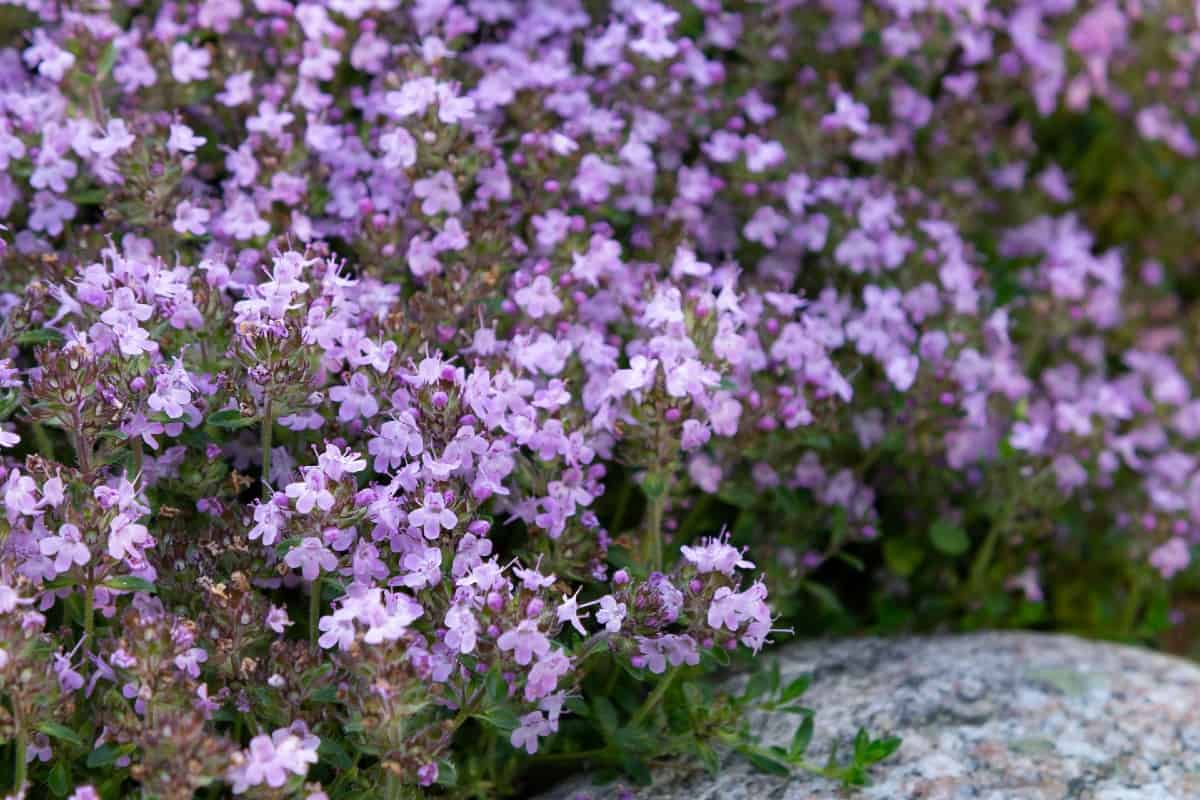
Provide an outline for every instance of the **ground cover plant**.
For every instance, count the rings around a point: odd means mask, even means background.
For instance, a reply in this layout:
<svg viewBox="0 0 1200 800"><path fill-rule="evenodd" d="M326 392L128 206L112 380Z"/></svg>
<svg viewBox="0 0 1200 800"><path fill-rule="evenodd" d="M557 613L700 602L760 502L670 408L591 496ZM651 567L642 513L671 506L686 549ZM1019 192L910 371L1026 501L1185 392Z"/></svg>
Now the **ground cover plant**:
<svg viewBox="0 0 1200 800"><path fill-rule="evenodd" d="M770 646L805 635L1022 626L1192 649L1200 511L1196 125L1200 14L1190 3L943 0L395 0L27 1L0 5L0 790L28 798L522 797L581 767L640 784L660 759L746 757L766 771L812 770L849 785L865 783L899 745L886 731L864 731L828 763L805 760L821 705L772 667ZM789 750L760 747L746 718L757 707L795 713L797 737ZM737 669L753 675L738 693L717 691L713 677Z"/></svg>

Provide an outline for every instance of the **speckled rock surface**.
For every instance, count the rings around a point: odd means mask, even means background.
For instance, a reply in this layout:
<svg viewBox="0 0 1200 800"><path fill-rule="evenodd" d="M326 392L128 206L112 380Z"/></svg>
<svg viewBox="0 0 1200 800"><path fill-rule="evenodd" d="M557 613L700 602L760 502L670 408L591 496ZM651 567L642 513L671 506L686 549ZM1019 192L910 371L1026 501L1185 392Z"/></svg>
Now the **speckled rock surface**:
<svg viewBox="0 0 1200 800"><path fill-rule="evenodd" d="M834 736L846 739L862 724L874 735L895 734L904 737L900 751L873 771L873 785L853 795L864 800L1186 800L1200 797L1200 666L1143 650L1069 637L1026 633L986 633L966 636L806 643L779 650L785 679L809 672L815 677L805 701L817 709L816 734L809 756L820 761ZM843 797L843 792L830 782L802 774L787 780L759 774L742 761L730 756L715 779L696 766L666 765L658 769L653 787L593 786L585 775L545 796L545 800L616 800L627 796L652 800L801 800ZM787 745L796 718L777 714L765 720L765 743Z"/></svg>

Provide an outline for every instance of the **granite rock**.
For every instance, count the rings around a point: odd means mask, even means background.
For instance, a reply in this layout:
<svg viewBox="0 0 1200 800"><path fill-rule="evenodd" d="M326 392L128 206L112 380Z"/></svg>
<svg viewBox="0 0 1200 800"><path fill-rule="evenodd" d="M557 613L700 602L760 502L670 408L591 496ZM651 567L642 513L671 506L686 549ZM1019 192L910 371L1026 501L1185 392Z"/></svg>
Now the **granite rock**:
<svg viewBox="0 0 1200 800"><path fill-rule="evenodd" d="M763 775L735 756L727 757L715 779L694 764L659 764L652 787L596 786L585 774L546 795L545 800L614 800L631 797L649 800L801 800L854 796L866 800L1183 800L1200 797L1200 666L1146 650L1064 636L1027 633L984 633L953 637L848 640L797 644L778 650L785 681L807 672L814 678L805 702L817 709L816 734L809 756L822 761L834 737L846 740L862 725L874 735L895 734L904 738L898 753L872 770L873 785L850 795L825 779L804 774L785 779ZM764 744L787 744L796 722L794 715L768 715L762 719Z"/></svg>

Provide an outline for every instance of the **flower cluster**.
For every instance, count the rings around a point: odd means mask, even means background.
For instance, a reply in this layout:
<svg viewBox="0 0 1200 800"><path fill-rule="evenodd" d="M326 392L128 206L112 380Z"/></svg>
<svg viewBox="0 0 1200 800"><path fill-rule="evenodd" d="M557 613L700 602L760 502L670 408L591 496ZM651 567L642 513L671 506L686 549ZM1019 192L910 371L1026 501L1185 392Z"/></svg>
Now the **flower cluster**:
<svg viewBox="0 0 1200 800"><path fill-rule="evenodd" d="M1133 237L1073 144L1077 130L1099 128L1153 162L1184 165L1196 152L1190 78L1200 59L1200 20L1176 4L1026 0L998 7L956 0L803 3L726 0L348 0L59 3L28 0L0 6L0 702L0 739L11 742L13 796L45 783L59 796L188 798L213 786L258 797L405 797L437 783L443 792L493 796L537 788L532 759L588 758L639 775L650 758L736 744L728 705L695 702L703 671L758 652L818 604L841 617L1014 624L1041 618L1079 628L1080 561L1117 573L1126 612L1082 626L1127 636L1188 573L1200 528L1200 370L1190 292L1191 180L1158 194L1136 187L1157 228Z"/></svg>

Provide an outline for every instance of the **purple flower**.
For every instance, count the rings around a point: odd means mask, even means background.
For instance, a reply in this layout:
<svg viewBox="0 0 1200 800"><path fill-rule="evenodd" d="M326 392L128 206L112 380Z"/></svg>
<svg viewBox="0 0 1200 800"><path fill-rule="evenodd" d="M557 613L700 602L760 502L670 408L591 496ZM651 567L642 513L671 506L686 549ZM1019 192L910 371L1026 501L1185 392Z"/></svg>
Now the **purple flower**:
<svg viewBox="0 0 1200 800"><path fill-rule="evenodd" d="M86 545L82 541L81 533L76 525L66 523L59 528L58 536L45 536L38 543L40 552L46 556L54 558L54 570L60 574L67 571L74 565L84 566L90 559L90 553Z"/></svg>
<svg viewBox="0 0 1200 800"><path fill-rule="evenodd" d="M517 303L531 318L535 319L556 314L562 309L562 303L553 291L553 287L548 277L542 275L535 278L531 284L515 293L515 299Z"/></svg>
<svg viewBox="0 0 1200 800"><path fill-rule="evenodd" d="M154 542L146 527L136 523L123 513L117 515L110 524L110 530L107 549L109 556L115 560L128 560L132 565L142 560L142 550Z"/></svg>
<svg viewBox="0 0 1200 800"><path fill-rule="evenodd" d="M421 210L425 215L432 216L439 213L456 214L462 209L462 204L455 184L453 175L442 169L431 177L416 181L413 186L413 191L417 198L422 199Z"/></svg>
<svg viewBox="0 0 1200 800"><path fill-rule="evenodd" d="M211 55L205 48L192 48L185 42L175 42L171 50L171 74L176 81L184 84L195 81L201 81L208 78L208 69L212 59Z"/></svg>
<svg viewBox="0 0 1200 800"><path fill-rule="evenodd" d="M288 552L284 560L287 565L294 569L301 569L303 577L310 582L315 581L323 570L327 572L335 570L339 561L334 553L324 546L321 540L315 537L305 537L299 545Z"/></svg>
<svg viewBox="0 0 1200 800"><path fill-rule="evenodd" d="M191 128L183 124L175 123L170 126L170 134L167 144L168 151L173 154L186 153L192 153L208 140L204 137L195 135Z"/></svg>
<svg viewBox="0 0 1200 800"><path fill-rule="evenodd" d="M176 207L176 212L172 227L177 233L201 236L207 232L207 224L212 216L206 208L195 205L190 200L183 200Z"/></svg>
<svg viewBox="0 0 1200 800"><path fill-rule="evenodd" d="M293 624L289 617L285 608L279 606L271 605L264 621L267 626L276 633L281 634L285 632L286 628Z"/></svg>
<svg viewBox="0 0 1200 800"><path fill-rule="evenodd" d="M320 467L305 467L301 469L302 481L289 484L285 491L287 496L295 501L296 509L300 514L308 514L316 507L323 511L329 511L333 506L335 499L333 495L326 486L326 475Z"/></svg>
<svg viewBox="0 0 1200 800"><path fill-rule="evenodd" d="M421 506L408 513L408 518L412 530L421 532L426 539L433 540L438 538L442 529L453 530L459 521L455 513L446 507L444 496L440 492L432 491L427 491Z"/></svg>
<svg viewBox="0 0 1200 800"><path fill-rule="evenodd" d="M560 678L568 673L571 668L571 660L562 649L555 649L544 655L537 661L529 672L524 692L525 699L531 701L545 697L554 691Z"/></svg>
<svg viewBox="0 0 1200 800"><path fill-rule="evenodd" d="M429 762L418 768L417 772L418 784L423 787L427 787L432 785L437 781L439 774L439 768L437 763Z"/></svg>
<svg viewBox="0 0 1200 800"><path fill-rule="evenodd" d="M330 398L340 404L338 418L342 423L351 421L361 416L369 420L379 411L379 404L375 398L368 378L365 374L356 372L352 377L348 385L333 387L329 393Z"/></svg>
<svg viewBox="0 0 1200 800"><path fill-rule="evenodd" d="M503 652L514 651L514 656L516 663L523 666L528 665L534 656L543 657L550 649L550 643L548 638L538 630L536 622L526 618L520 622L516 628L505 631L497 640L497 646Z"/></svg>
<svg viewBox="0 0 1200 800"><path fill-rule="evenodd" d="M510 742L516 749L523 749L529 754L535 754L538 749L539 737L549 736L553 731L553 727L541 711L535 711L521 717L519 726L510 734Z"/></svg>
<svg viewBox="0 0 1200 800"><path fill-rule="evenodd" d="M626 605L617 601L610 593L601 598L599 602L600 609L595 613L596 619L610 633L616 633L620 631L627 612Z"/></svg>
<svg viewBox="0 0 1200 800"><path fill-rule="evenodd" d="M587 635L579 616L579 606L577 600L578 590L577 588L575 595L569 596L563 595L563 602L558 605L556 611L556 618L559 623L568 623L581 635Z"/></svg>
<svg viewBox="0 0 1200 800"><path fill-rule="evenodd" d="M300 721L287 728L278 729L270 736L260 735L253 738L248 748L237 756L227 775L234 794L240 794L255 786L264 784L276 790L288 782L289 774L301 777L306 776L309 766L318 762L317 748L320 742L319 738L309 733L307 727Z"/></svg>

